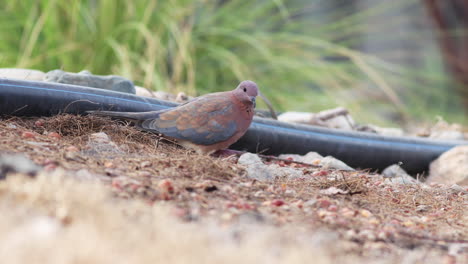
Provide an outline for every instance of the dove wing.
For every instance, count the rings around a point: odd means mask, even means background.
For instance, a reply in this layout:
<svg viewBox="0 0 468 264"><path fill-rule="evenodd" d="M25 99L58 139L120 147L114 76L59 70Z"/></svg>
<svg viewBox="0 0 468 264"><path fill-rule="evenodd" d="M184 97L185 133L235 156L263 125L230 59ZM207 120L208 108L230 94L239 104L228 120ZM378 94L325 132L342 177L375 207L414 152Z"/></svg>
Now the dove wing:
<svg viewBox="0 0 468 264"><path fill-rule="evenodd" d="M143 121L139 124L143 129L157 131L169 137L185 140L201 145L210 145L225 141L232 137L238 130L235 116L234 105L228 93L221 93L211 96L203 97L176 108L165 111L160 113L154 118Z"/></svg>

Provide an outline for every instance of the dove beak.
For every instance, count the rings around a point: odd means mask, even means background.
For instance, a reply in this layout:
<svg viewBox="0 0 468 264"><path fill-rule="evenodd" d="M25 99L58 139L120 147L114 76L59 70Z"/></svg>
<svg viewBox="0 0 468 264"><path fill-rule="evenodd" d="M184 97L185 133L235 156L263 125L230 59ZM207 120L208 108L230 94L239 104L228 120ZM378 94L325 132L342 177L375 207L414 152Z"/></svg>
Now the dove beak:
<svg viewBox="0 0 468 264"><path fill-rule="evenodd" d="M257 97L253 96L252 95L251 100L255 109L256 106L256 98Z"/></svg>

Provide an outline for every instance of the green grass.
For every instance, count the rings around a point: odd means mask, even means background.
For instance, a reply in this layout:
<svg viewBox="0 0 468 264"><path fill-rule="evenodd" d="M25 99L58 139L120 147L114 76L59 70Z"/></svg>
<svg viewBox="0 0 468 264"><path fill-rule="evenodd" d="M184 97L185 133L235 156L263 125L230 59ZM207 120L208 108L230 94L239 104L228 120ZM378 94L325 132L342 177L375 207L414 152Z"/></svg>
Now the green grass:
<svg viewBox="0 0 468 264"><path fill-rule="evenodd" d="M450 89L450 81L443 70L437 50L433 50L427 60L426 66L419 69L409 69L358 51L353 48L360 43L359 34L363 34L366 17L378 16L386 10L406 8L419 2L415 0L386 2L358 12L351 12L347 9L326 9L322 7L326 1L275 0L269 1L144 0L138 1L110 0L93 1L27 0L23 1L5 0L0 15L0 67L36 68L45 71L59 68L74 72L86 69L96 74L115 74L124 76L147 88L172 92L184 91L192 95L234 88L240 80L249 79L256 81L264 94L270 98L278 110L316 111L340 105L350 108L355 118L361 122L388 123L382 116L388 113L411 119L434 119L434 115L441 115L452 121L465 121L456 97ZM356 96L364 85L379 95L377 99L366 95ZM375 34L384 41L389 34L376 27ZM339 19L325 21L326 16ZM417 34L409 37L419 40Z"/></svg>

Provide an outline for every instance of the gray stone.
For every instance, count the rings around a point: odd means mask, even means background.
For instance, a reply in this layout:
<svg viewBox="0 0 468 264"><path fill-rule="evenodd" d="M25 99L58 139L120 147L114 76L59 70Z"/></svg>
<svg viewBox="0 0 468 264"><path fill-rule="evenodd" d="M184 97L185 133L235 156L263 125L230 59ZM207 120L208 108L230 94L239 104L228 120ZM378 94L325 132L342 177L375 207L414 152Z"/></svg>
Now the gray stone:
<svg viewBox="0 0 468 264"><path fill-rule="evenodd" d="M315 125L344 130L353 130L355 125L353 118L349 114L348 110L342 107L336 107L338 108L324 110L320 112L316 113L298 112L287 112L282 114L277 117L279 121L295 123L300 123L304 124Z"/></svg>
<svg viewBox="0 0 468 264"><path fill-rule="evenodd" d="M450 124L444 120L440 118L439 118L438 122L432 127L431 126L430 131L429 138L439 139L452 140L463 140L464 138L463 129L461 125L453 123L454 124Z"/></svg>
<svg viewBox="0 0 468 264"><path fill-rule="evenodd" d="M292 158L295 161L302 162L310 164L313 164L319 161L324 157L322 156L316 152L310 152L305 155L289 154L283 154L279 155L279 158L284 159Z"/></svg>
<svg viewBox="0 0 468 264"><path fill-rule="evenodd" d="M399 128L385 127L380 127L372 125L366 125L369 127L377 133L377 134L385 136L404 136L405 133L404 133L403 129Z"/></svg>
<svg viewBox="0 0 468 264"><path fill-rule="evenodd" d="M445 130L447 131L439 130L441 131L436 131L432 132L429 138L439 139L452 140L464 140L464 134L460 131L455 131Z"/></svg>
<svg viewBox="0 0 468 264"><path fill-rule="evenodd" d="M3 68L1 69L0 70L0 78L18 79L25 80L37 81L41 81L45 78L45 73L41 71L37 70L26 69L12 68Z"/></svg>
<svg viewBox="0 0 468 264"><path fill-rule="evenodd" d="M44 78L44 81L53 82L76 85L97 88L127 93L135 94L136 92L133 82L120 76L110 75L105 76L95 75L92 74L88 71L84 71L77 73L73 73L67 72L60 70L54 70L47 72Z"/></svg>
<svg viewBox="0 0 468 264"><path fill-rule="evenodd" d="M329 169L329 168L333 169L344 170L354 171L354 169L350 167L342 161L339 160L331 156L327 156L321 160L320 165L325 169Z"/></svg>
<svg viewBox="0 0 468 264"><path fill-rule="evenodd" d="M153 96L158 99L168 101L175 101L176 97L175 95L162 91L157 91L153 93Z"/></svg>
<svg viewBox="0 0 468 264"><path fill-rule="evenodd" d="M383 170L382 175L385 179L386 177L385 183L392 184L416 184L421 183L415 179L409 175L408 175L406 171L396 164L390 166Z"/></svg>
<svg viewBox="0 0 468 264"><path fill-rule="evenodd" d="M243 165L246 169L247 173L247 177L258 180L263 181L269 181L279 177L295 178L299 178L303 176L302 171L293 168L287 167L281 167L275 164L269 165L264 164L260 157L258 155L250 153L246 153L241 155L238 161L238 164Z"/></svg>
<svg viewBox="0 0 468 264"><path fill-rule="evenodd" d="M463 146L458 146L451 149L442 154L441 156L430 164L429 176L426 182L429 183L440 183L449 185L456 184L463 186L468 186L468 145L461 145Z"/></svg>
<svg viewBox="0 0 468 264"><path fill-rule="evenodd" d="M100 132L98 133L94 133L90 135L86 148L83 152L85 155L96 156L104 156L110 158L118 156L125 154L108 136L105 132Z"/></svg>
<svg viewBox="0 0 468 264"><path fill-rule="evenodd" d="M136 94L137 96L154 97L153 93L149 90L143 87L137 86L135 86Z"/></svg>
<svg viewBox="0 0 468 264"><path fill-rule="evenodd" d="M22 173L27 174L33 176L39 171L40 167L38 166L28 158L22 154L12 154L4 153L0 155L0 179L4 179L8 173L13 172Z"/></svg>

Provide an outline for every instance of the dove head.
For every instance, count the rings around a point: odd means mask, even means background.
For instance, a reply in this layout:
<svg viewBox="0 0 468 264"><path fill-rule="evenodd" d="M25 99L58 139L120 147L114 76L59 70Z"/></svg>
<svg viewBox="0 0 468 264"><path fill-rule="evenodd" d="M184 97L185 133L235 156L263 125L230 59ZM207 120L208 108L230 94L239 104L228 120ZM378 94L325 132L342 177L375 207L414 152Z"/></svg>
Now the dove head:
<svg viewBox="0 0 468 264"><path fill-rule="evenodd" d="M253 102L255 108L256 95L257 96L259 92L258 89L257 85L255 82L246 80L247 81L242 81L234 91L234 94L242 101L249 101Z"/></svg>

